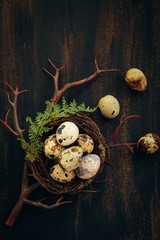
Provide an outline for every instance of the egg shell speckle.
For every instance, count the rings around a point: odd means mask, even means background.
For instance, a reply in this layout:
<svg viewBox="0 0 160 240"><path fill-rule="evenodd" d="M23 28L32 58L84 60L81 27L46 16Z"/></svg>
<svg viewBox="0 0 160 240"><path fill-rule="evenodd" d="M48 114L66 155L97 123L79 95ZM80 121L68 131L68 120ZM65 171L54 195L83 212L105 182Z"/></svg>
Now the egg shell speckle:
<svg viewBox="0 0 160 240"><path fill-rule="evenodd" d="M94 148L94 142L93 140L89 135L85 134L79 134L77 141L79 146L83 149L83 153L86 154L86 153L88 154L92 152Z"/></svg>
<svg viewBox="0 0 160 240"><path fill-rule="evenodd" d="M160 137L157 135L153 133L149 133L139 139L138 142L137 147L138 145L138 149L143 150L141 151L147 154L151 154L154 153L159 149L160 145Z"/></svg>
<svg viewBox="0 0 160 240"><path fill-rule="evenodd" d="M74 170L75 169L79 166L79 161L83 154L83 149L81 147L77 146L73 146L71 147L66 149L61 152L58 157L59 163L65 170L70 171Z"/></svg>
<svg viewBox="0 0 160 240"><path fill-rule="evenodd" d="M71 181L73 180L75 176L75 172L73 171L69 172L64 169L58 164L55 165L51 168L50 175L53 179L57 181L62 183L66 183Z"/></svg>
<svg viewBox="0 0 160 240"><path fill-rule="evenodd" d="M64 147L59 144L58 143L56 139L56 135L54 134L50 135L45 141L44 146L44 150L45 156L51 159L55 157L59 157L57 156L61 153L60 152L64 150Z"/></svg>
<svg viewBox="0 0 160 240"><path fill-rule="evenodd" d="M89 179L95 176L98 171L100 167L100 157L98 155L94 154L89 154L81 158L79 166L75 171L77 176L82 179Z"/></svg>
<svg viewBox="0 0 160 240"><path fill-rule="evenodd" d="M107 118L112 119L118 116L118 115L120 111L120 105L118 101L114 96L110 95L105 95L107 96L102 97L99 101L98 105L102 115L106 117Z"/></svg>
<svg viewBox="0 0 160 240"><path fill-rule="evenodd" d="M134 90L141 92L145 91L147 87L147 79L143 72L140 69L136 68L132 68L128 70L125 74L125 77L124 75L126 85L131 89Z"/></svg>
<svg viewBox="0 0 160 240"><path fill-rule="evenodd" d="M58 143L63 146L68 146L75 142L77 140L79 133L79 129L75 123L68 121L64 122L58 127L58 128L56 132L56 138Z"/></svg>

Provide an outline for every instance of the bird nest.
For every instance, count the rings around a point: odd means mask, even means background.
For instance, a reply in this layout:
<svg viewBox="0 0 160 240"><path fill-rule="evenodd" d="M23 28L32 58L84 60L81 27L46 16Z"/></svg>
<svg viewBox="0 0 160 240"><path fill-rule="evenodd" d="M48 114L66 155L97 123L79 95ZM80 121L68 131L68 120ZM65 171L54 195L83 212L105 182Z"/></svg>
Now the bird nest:
<svg viewBox="0 0 160 240"><path fill-rule="evenodd" d="M74 123L78 126L80 134L81 133L83 133L88 135L93 139L94 143L94 148L93 153L98 155L100 158L100 167L97 173L92 178L88 179L80 179L80 178L76 176L71 182L63 183L58 182L53 179L50 174L51 164L53 165L53 161L52 161L46 157L44 153L40 154L39 160L29 164L33 177L38 181L40 185L46 189L49 192L53 194L72 193L76 193L81 191L87 186L102 172L104 165L104 164L106 157L106 146L104 138L101 133L99 128L97 125L88 115L80 113L77 113L77 114L67 117L59 119L60 120L50 122L48 126L52 128L50 129L53 129L43 136L44 141L49 135L56 133L56 129L65 121L70 121Z"/></svg>

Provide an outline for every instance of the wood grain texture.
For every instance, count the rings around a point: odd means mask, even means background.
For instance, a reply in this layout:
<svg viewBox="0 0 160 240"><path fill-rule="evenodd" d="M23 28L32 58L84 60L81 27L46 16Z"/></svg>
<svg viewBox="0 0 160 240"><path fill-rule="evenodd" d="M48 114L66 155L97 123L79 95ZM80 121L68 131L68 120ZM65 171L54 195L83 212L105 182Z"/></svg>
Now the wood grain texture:
<svg viewBox="0 0 160 240"><path fill-rule="evenodd" d="M42 67L52 70L47 62L48 58L52 59L58 67L64 64L65 68L61 74L61 86L68 82L81 79L91 74L94 70L94 55L98 51L98 62L102 68L119 68L121 73L108 73L85 85L69 90L65 95L68 100L75 98L80 102L85 101L86 105L95 106L100 98L107 94L112 94L120 100L121 112L119 117L111 121L104 119L98 111L93 115L108 143L123 113L140 115L140 119L129 120L122 128L116 142L135 141L144 134L150 132L160 133L159 121L160 117L159 105L160 101L160 81L159 77L160 55L160 4L158 0L117 0L108 1L104 0L69 0L41 0L37 1L25 0L0 0L0 109L0 117L4 118L8 105L5 93L7 90L3 83L4 79L14 85L16 77L20 78L20 89L28 89L28 93L19 97L19 117L21 126L25 128L25 118L29 115L34 117L37 111L42 111L45 106L44 102L53 96L53 81L42 72ZM74 201L71 205L63 206L51 211L25 206L21 214L12 229L6 227L5 222L18 197L23 169L24 154L15 138L0 125L0 240L34 239L79 240L85 239L90 240L160 240L160 151L151 156L143 156L136 152L133 156L126 148L114 149L111 156L113 164L106 166L101 178L102 183L96 183L97 193L82 193L65 197ZM129 90L124 84L123 75L125 71L133 67L138 67L145 73L148 79L148 89L143 93L136 93ZM40 198L41 192L35 192L35 196Z"/></svg>

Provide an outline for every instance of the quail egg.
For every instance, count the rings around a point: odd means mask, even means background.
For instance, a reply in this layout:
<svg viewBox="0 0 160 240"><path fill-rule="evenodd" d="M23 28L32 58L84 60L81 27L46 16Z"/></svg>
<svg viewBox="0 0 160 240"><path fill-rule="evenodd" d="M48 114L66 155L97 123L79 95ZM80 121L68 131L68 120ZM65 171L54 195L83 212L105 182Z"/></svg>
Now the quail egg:
<svg viewBox="0 0 160 240"><path fill-rule="evenodd" d="M66 183L71 181L73 180L75 176L75 173L76 172L72 171L69 172L64 169L58 164L55 165L51 168L50 175L53 179L57 181L62 183Z"/></svg>
<svg viewBox="0 0 160 240"><path fill-rule="evenodd" d="M56 132L56 138L58 143L63 146L68 146L75 142L77 139L79 134L79 130L76 124L72 122L68 121L67 121L63 123L62 123L58 128Z"/></svg>
<svg viewBox="0 0 160 240"><path fill-rule="evenodd" d="M101 112L103 116L105 116L107 118L112 119L119 115L120 109L120 105L118 101L114 96L110 95L105 95L107 96L102 97L99 101L98 105Z"/></svg>
<svg viewBox="0 0 160 240"><path fill-rule="evenodd" d="M124 75L126 85L133 90L135 90L141 92L145 91L147 87L147 79L143 72L140 69L136 68L132 68L128 70L125 74L125 77Z"/></svg>
<svg viewBox="0 0 160 240"><path fill-rule="evenodd" d="M88 154L81 158L79 165L79 166L75 171L77 176L82 179L89 179L96 175L96 174L98 171L100 167L100 157L98 155L94 154Z"/></svg>
<svg viewBox="0 0 160 240"><path fill-rule="evenodd" d="M150 133L146 134L147 135L141 137L138 141L137 147L143 152L147 154L151 154L155 152L159 149L160 145L160 137L157 135L153 133Z"/></svg>
<svg viewBox="0 0 160 240"><path fill-rule="evenodd" d="M64 147L59 144L58 143L56 139L56 135L54 134L52 135L50 135L45 141L44 146L44 150L45 156L51 159L55 157L58 157L59 153L64 150Z"/></svg>
<svg viewBox="0 0 160 240"><path fill-rule="evenodd" d="M59 163L65 170L70 171L71 171L75 169L79 166L79 161L83 154L83 149L79 146L73 146L71 147L66 149L61 152L58 157Z"/></svg>
<svg viewBox="0 0 160 240"><path fill-rule="evenodd" d="M83 149L83 153L86 154L88 154L92 152L94 148L94 142L93 140L89 135L85 134L79 134L77 141L79 146Z"/></svg>

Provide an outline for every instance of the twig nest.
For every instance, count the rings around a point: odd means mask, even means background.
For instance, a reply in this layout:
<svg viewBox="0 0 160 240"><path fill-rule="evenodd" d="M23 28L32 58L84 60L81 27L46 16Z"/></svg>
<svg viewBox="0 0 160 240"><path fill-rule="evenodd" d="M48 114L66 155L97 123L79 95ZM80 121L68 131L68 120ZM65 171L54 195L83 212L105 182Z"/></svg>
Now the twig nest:
<svg viewBox="0 0 160 240"><path fill-rule="evenodd" d="M132 68L130 69L126 72L124 78L125 76L125 82L128 87L133 90L135 90L141 92L145 91L147 87L147 79L143 72L140 69L136 68Z"/></svg>
<svg viewBox="0 0 160 240"><path fill-rule="evenodd" d="M75 176L75 172L73 171L68 171L63 168L58 164L54 165L51 169L50 174L53 179L57 181L62 183L66 183L71 181L73 180Z"/></svg>
<svg viewBox="0 0 160 240"><path fill-rule="evenodd" d="M78 137L79 133L79 129L78 128L73 122L67 121L63 123L58 127L58 128L56 132L56 136L57 140L58 143L63 146L67 146L75 142Z"/></svg>
<svg viewBox="0 0 160 240"><path fill-rule="evenodd" d="M98 105L101 112L103 116L105 116L107 118L112 119L118 116L118 115L120 111L120 105L118 101L114 96L110 95L105 95L107 96L102 97L99 101Z"/></svg>
<svg viewBox="0 0 160 240"><path fill-rule="evenodd" d="M64 150L64 147L62 145L58 144L57 140L56 139L56 134L52 134L52 135L48 137L45 141L44 146L44 150L45 156L51 159L56 158L57 158L60 153Z"/></svg>
<svg viewBox="0 0 160 240"><path fill-rule="evenodd" d="M72 193L76 193L81 191L87 186L102 172L106 156L106 147L105 140L102 135L99 128L95 122L91 118L85 114L79 113L68 117L62 118L51 122L47 125L51 130L43 135L44 143L48 142L47 140L51 139L55 134L62 134L66 126L66 122L68 123L76 129L76 140L68 145L62 147L63 150L60 152L56 158L56 162L50 160L51 155L46 155L46 151L39 156L39 161L35 161L29 164L33 175L36 180L49 192L53 194ZM58 139L63 139L56 136L58 146L61 145L58 141ZM74 134L68 127L67 133ZM55 143L53 141L53 146Z"/></svg>
<svg viewBox="0 0 160 240"><path fill-rule="evenodd" d="M141 137L138 141L137 147L143 152L147 154L152 154L154 153L159 149L160 145L160 137L157 135L153 133L150 133L146 134L147 135Z"/></svg>

